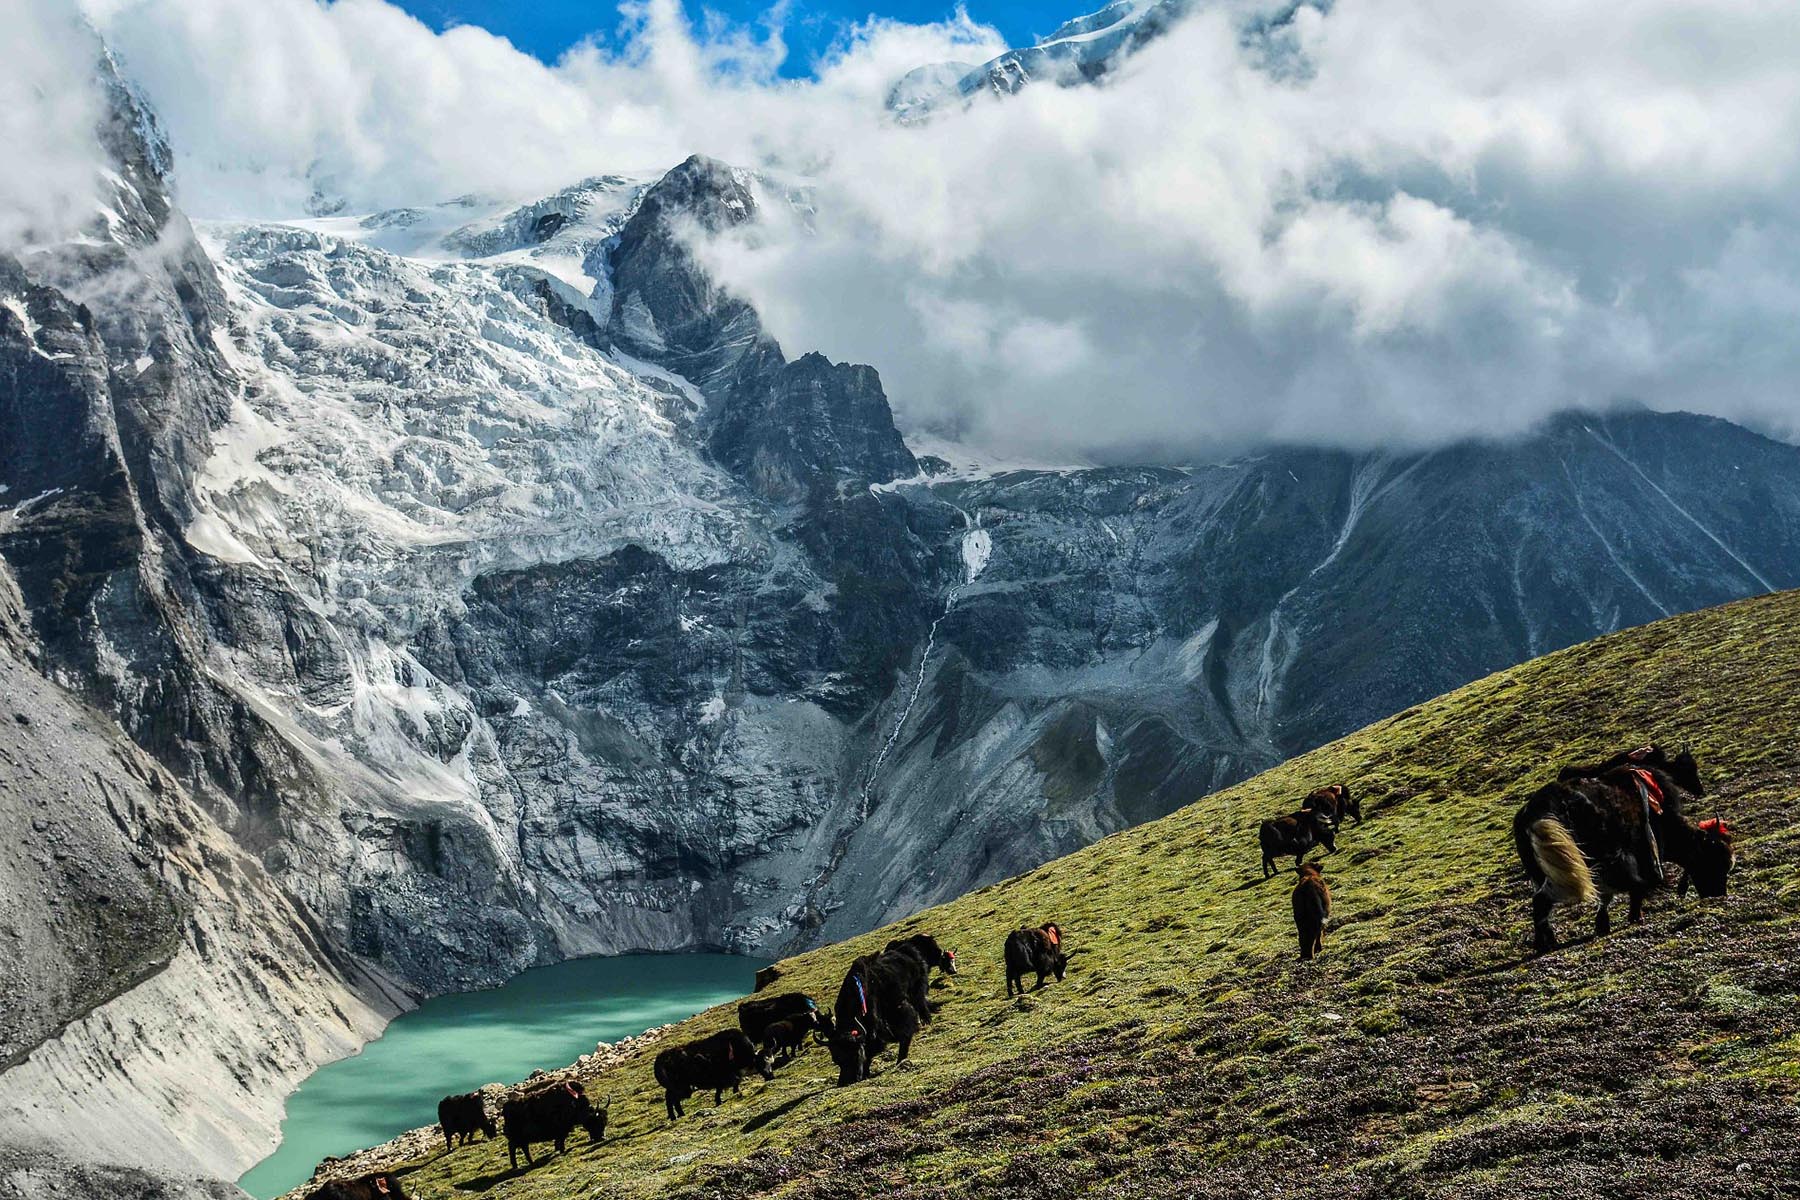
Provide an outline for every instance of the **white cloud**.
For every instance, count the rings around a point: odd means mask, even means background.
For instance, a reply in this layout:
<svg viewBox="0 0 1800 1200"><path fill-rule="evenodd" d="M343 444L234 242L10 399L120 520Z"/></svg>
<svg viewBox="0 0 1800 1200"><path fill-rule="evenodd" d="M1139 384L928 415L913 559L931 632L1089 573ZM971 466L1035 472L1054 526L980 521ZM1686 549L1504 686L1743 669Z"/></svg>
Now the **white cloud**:
<svg viewBox="0 0 1800 1200"><path fill-rule="evenodd" d="M621 37L543 66L476 28L436 34L379 0L89 0L91 13L157 103L178 149L183 202L202 215L292 213L321 182L363 208L431 200L467 191L532 196L596 171L664 167L695 151L810 178L817 209L808 222L781 220L706 252L722 275L755 302L786 345L876 364L904 421L1039 455L1196 455L1274 438L1362 445L1513 432L1558 408L1634 400L1721 413L1800 437L1800 341L1793 333L1800 250L1800 10L1791 0L1351 0L1302 9L1271 39L1244 33L1284 7L1276 0L1221 0L1200 11L1096 88L1037 87L914 127L895 126L882 109L890 84L919 63L991 57L995 35L966 19L920 28L879 21L855 31L807 83L779 79L780 34L715 25L696 35L671 0L629 5Z"/></svg>
<svg viewBox="0 0 1800 1200"><path fill-rule="evenodd" d="M99 186L97 124L102 110L93 79L102 49L91 31L68 4L52 0L0 0L0 128L0 249L15 250L34 243L59 241L71 235L93 217Z"/></svg>

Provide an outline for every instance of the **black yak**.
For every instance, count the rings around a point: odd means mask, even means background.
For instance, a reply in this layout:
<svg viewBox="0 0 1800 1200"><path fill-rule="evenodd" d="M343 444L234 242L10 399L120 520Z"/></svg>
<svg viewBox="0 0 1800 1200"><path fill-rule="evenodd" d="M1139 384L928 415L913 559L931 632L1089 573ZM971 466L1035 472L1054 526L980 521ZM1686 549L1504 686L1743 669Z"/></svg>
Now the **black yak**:
<svg viewBox="0 0 1800 1200"><path fill-rule="evenodd" d="M737 1013L739 1027L754 1043L763 1041L768 1026L777 1021L797 1019L826 1035L830 1034L830 1021L809 996L795 992L762 999L747 999L739 1004Z"/></svg>
<svg viewBox="0 0 1800 1200"><path fill-rule="evenodd" d="M805 1048L809 1036L817 1027L811 1019L795 1017L773 1022L765 1028L761 1045L762 1056L772 1065L788 1061L798 1056Z"/></svg>
<svg viewBox="0 0 1800 1200"><path fill-rule="evenodd" d="M1276 873L1274 859L1291 855L1296 859L1296 869L1307 852L1316 844L1323 845L1328 853L1335 853L1335 835L1328 817L1316 810L1303 810L1285 817L1262 822L1259 833L1264 879Z"/></svg>
<svg viewBox="0 0 1800 1200"><path fill-rule="evenodd" d="M478 1131L491 1140L498 1135L498 1128L488 1115L480 1091L466 1094L447 1096L440 1100L438 1107L439 1126L445 1138L447 1150L453 1146L453 1137L460 1138L460 1144L467 1145Z"/></svg>
<svg viewBox="0 0 1800 1200"><path fill-rule="evenodd" d="M743 1073L755 1071L768 1081L774 1077L773 1065L767 1056L759 1052L746 1034L738 1030L727 1030L660 1051L653 1063L653 1075L665 1093L665 1103L668 1119L673 1120L684 1115L684 1101L696 1091L714 1090L715 1105L722 1104L724 1090L728 1088L740 1095Z"/></svg>
<svg viewBox="0 0 1800 1200"><path fill-rule="evenodd" d="M1296 870L1299 878L1292 892L1292 907L1298 935L1301 961L1309 961L1322 951L1323 933L1331 912L1331 896L1319 866L1314 863L1301 863Z"/></svg>
<svg viewBox="0 0 1800 1200"><path fill-rule="evenodd" d="M925 1011L930 970L918 953L902 949L859 957L851 965L839 990L833 1013L832 1057L839 1070L838 1086L845 1086L869 1077L870 1061L890 1043L898 1044L897 1062L905 1062Z"/></svg>
<svg viewBox="0 0 1800 1200"><path fill-rule="evenodd" d="M590 1103L581 1084L572 1081L550 1085L507 1100L502 1107L502 1121L508 1145L510 1167L516 1170L518 1154L523 1151L528 1166L533 1164L530 1148L532 1143L550 1141L558 1153L563 1152L569 1135L577 1126L585 1129L594 1143L604 1139L609 1101L596 1108Z"/></svg>
<svg viewBox="0 0 1800 1200"><path fill-rule="evenodd" d="M1648 756L1612 768L1565 768L1565 781L1547 785L1527 799L1514 818L1515 844L1533 888L1532 915L1534 948L1542 953L1557 946L1549 918L1555 905L1599 900L1594 933L1601 937L1610 931L1610 904L1615 895L1629 896L1631 922L1641 920L1643 899L1666 882L1665 861L1682 867L1681 894L1691 885L1703 896L1723 896L1734 861L1732 830L1717 819L1694 823L1684 814L1684 796L1700 794L1685 785L1700 783L1690 756L1684 755L1665 766L1647 765Z"/></svg>
<svg viewBox="0 0 1800 1200"><path fill-rule="evenodd" d="M1037 977L1035 987L1041 989L1047 977L1053 974L1059 983L1064 979L1068 956L1063 949L1060 927L1053 922L1036 928L1021 928L1010 933L1005 941L1003 953L1008 996L1024 993L1023 976L1034 972Z"/></svg>

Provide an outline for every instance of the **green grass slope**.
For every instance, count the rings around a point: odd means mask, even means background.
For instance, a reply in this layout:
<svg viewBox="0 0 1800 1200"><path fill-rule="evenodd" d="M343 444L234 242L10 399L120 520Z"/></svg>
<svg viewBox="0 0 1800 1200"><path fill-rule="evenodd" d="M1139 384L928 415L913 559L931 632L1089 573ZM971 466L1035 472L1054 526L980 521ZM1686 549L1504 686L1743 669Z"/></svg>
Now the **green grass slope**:
<svg viewBox="0 0 1800 1200"><path fill-rule="evenodd" d="M697 1097L685 1121L666 1123L647 1054L595 1078L589 1094L613 1094L613 1137L510 1174L502 1141L420 1160L405 1177L415 1197L523 1200L775 1197L1100 1196L1759 1196L1800 1188L1800 870L1800 593L1786 593L1662 621L1538 659L1391 718L1161 820L878 932L785 961L783 982L829 1002L849 960L899 932L928 930L957 950L964 968L904 1068L881 1059L877 1079L842 1090L822 1049L718 1108ZM1713 793L1695 816L1722 813L1741 831L1733 894L1721 901L1654 899L1644 923L1528 961L1527 895L1509 836L1516 803L1560 765L1652 739L1694 748ZM1323 863L1336 903L1322 961L1297 963L1286 874L1262 883L1253 827L1323 781L1358 787L1367 817ZM1066 981L1012 1002L1005 999L999 947L1009 928L1057 919L1077 953ZM731 1005L696 1016L678 1036L696 1036L734 1023ZM1592 919L1563 914L1563 936L1585 935Z"/></svg>

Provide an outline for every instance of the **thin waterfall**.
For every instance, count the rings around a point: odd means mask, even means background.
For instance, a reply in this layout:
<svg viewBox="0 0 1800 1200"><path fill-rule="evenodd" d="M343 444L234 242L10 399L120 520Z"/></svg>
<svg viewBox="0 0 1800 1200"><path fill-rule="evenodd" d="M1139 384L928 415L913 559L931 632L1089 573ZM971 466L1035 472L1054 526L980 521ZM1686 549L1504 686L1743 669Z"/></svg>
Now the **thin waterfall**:
<svg viewBox="0 0 1800 1200"><path fill-rule="evenodd" d="M861 790L858 823L867 819L876 781L889 755L898 741L920 695L939 626L954 608L961 594L984 570L991 556L993 538L967 511L957 508L963 518L965 530L960 545L960 553L964 568L964 579L947 592L943 609L930 627L909 694L889 735L872 763Z"/></svg>

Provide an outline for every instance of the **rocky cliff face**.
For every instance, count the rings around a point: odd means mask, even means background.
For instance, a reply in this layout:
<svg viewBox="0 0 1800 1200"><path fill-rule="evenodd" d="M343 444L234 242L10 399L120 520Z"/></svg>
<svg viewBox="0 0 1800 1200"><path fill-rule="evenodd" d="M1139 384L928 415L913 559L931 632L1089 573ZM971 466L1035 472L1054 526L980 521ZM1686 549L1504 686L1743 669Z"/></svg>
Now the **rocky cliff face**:
<svg viewBox="0 0 1800 1200"><path fill-rule="evenodd" d="M215 573L218 659L326 777L351 782L328 800L355 845L344 872L319 872L315 856L343 853L304 804L259 812L245 830L349 948L432 990L480 985L573 953L718 944L768 948L797 932L783 916L810 866L796 843L812 835L862 737L856 728L926 626L943 546L912 528L910 507L869 487L915 469L872 371L808 356L790 363L748 310L701 275L678 232L753 211L736 174L694 159L624 203L586 293L479 232L460 231L444 244L499 251L474 258L403 258L368 245L357 222L212 230L236 327L223 345L245 385L200 471L185 542ZM545 254L581 231L560 225L537 244ZM563 261L596 260L577 245Z"/></svg>
<svg viewBox="0 0 1800 1200"><path fill-rule="evenodd" d="M73 1113L98 1110L129 1131L127 1162L230 1175L264 1149L286 1083L365 1036L412 993L476 987L572 954L714 946L769 952L845 934L1036 864L1488 671L1611 628L1800 581L1800 451L1717 421L1644 412L1563 420L1520 442L1392 457L1289 449L1190 470L981 471L913 457L871 368L785 355L750 309L701 270L689 239L753 220L770 191L742 172L694 158L657 180L600 177L522 206L468 199L433 209L190 231L164 190L166 161L148 115L120 88L112 128L120 189L93 237L0 268L0 539L18 712L0 751L24 766L6 796L26 954L3 965L42 998L1 1025L0 1136L69 1154ZM57 854L93 845L79 872Z"/></svg>
<svg viewBox="0 0 1800 1200"><path fill-rule="evenodd" d="M6 843L0 951L0 1190L14 1194L207 1195L266 1144L286 1091L314 1068L371 1037L407 994L343 952L229 831L276 795L306 796L311 785L284 740L213 672L205 561L184 554L175 534L192 511L195 476L229 401L231 381L211 343L226 315L216 275L165 192L166 155L149 115L110 73L113 114L102 132L116 163L103 208L82 238L0 262L0 696L0 842Z"/></svg>
<svg viewBox="0 0 1800 1200"><path fill-rule="evenodd" d="M264 1151L288 1091L320 1064L355 1050L408 1000L403 993L332 946L314 922L158 763L119 735L116 725L37 673L8 647L0 650L0 684L11 710L0 732L0 833L7 847L0 986L8 997L1 1032L9 1057L0 1076L0 1195L212 1195L204 1179L232 1178Z"/></svg>
<svg viewBox="0 0 1800 1200"><path fill-rule="evenodd" d="M814 352L790 363L747 303L720 289L694 260L688 243L757 220L757 203L748 174L696 156L676 167L647 191L610 251L612 309L606 333L608 342L689 380L709 402L700 421L709 455L769 502L792 503L838 491L841 485L882 482L917 472L917 464L897 430L877 375L870 367L835 363Z"/></svg>

